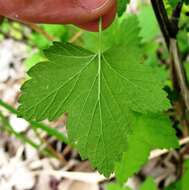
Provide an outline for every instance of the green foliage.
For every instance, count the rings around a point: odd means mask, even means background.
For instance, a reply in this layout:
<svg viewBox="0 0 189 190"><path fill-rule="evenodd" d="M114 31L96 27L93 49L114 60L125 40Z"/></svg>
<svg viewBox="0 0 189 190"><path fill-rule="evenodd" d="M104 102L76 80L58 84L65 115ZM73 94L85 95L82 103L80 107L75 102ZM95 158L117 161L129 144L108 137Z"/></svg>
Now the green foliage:
<svg viewBox="0 0 189 190"><path fill-rule="evenodd" d="M156 19L152 8L151 6L142 6L140 10L140 12L138 16L139 21L139 25L141 29L140 35L142 38L142 42L150 42L156 38L159 34L160 36L160 30ZM148 19L146 22L147 17Z"/></svg>
<svg viewBox="0 0 189 190"><path fill-rule="evenodd" d="M189 160L186 160L184 163L183 174L180 180L179 180L172 184L164 190L187 190L189 186Z"/></svg>
<svg viewBox="0 0 189 190"><path fill-rule="evenodd" d="M122 187L117 184L110 184L107 186L107 190L132 190L128 187Z"/></svg>
<svg viewBox="0 0 189 190"><path fill-rule="evenodd" d="M119 25L118 23L119 19L116 19L111 26L102 33L102 44L101 48L103 52L104 51L110 48L114 43L115 45L116 39L119 37L116 34L117 30L118 32ZM98 40L98 33L90 32L86 31L83 35L82 37L83 43L83 48L84 48L92 52L97 53L99 48L99 47L98 43L96 43Z"/></svg>
<svg viewBox="0 0 189 190"><path fill-rule="evenodd" d="M141 168L141 167L148 159L148 157L150 153L153 149L160 148L169 148L167 149L174 147L174 148L178 147L178 143L175 134L174 130L171 128L171 124L168 118L164 116L155 114L156 115L145 115L147 116L136 114L135 123L134 121L133 125L135 128L132 132L128 137L128 144L126 152L124 154L121 162L117 164L116 171L116 176L119 183L123 183L130 177Z"/></svg>
<svg viewBox="0 0 189 190"><path fill-rule="evenodd" d="M118 1L117 4L117 8L118 16L120 16L125 12L127 5L130 1L131 0L116 0Z"/></svg>
<svg viewBox="0 0 189 190"><path fill-rule="evenodd" d="M40 62L45 61L45 58L42 52L38 51L34 53L26 59L24 63L26 66L27 70L34 66L36 63Z"/></svg>
<svg viewBox="0 0 189 190"><path fill-rule="evenodd" d="M179 47L182 54L183 55L187 54L189 50L189 43L188 34L186 30L181 30L178 34L177 36L178 42Z"/></svg>
<svg viewBox="0 0 189 190"><path fill-rule="evenodd" d="M98 53L94 53L68 43L55 43L52 47L44 52L49 61L37 64L28 73L31 79L24 84L22 88L22 95L20 99L19 115L29 120L33 119L38 121L46 119L53 120L58 118L65 112L69 112L69 117L67 127L70 142L78 149L83 159L88 158L94 167L107 176L114 171L115 163L121 159L123 152L127 152L128 159L134 153L127 148L131 146L137 150L141 135L145 135L145 142L149 138L151 144L146 149L154 148L175 147L177 143L174 132L171 129L168 121L162 121L155 118L151 118L151 113L158 113L168 109L170 105L165 93L162 89L163 85L159 78L150 67L140 63L142 55L140 48L140 43L138 23L136 17L129 17L124 22L125 26L127 23L130 27L120 30L121 34L128 36L121 42L102 53L100 47ZM169 137L166 142L158 136L151 136L151 133L160 133L160 136ZM153 130L151 125L154 120L158 127ZM136 171L135 163L131 171ZM146 128L142 131L140 127ZM165 127L163 132L161 127ZM155 141L159 143L158 147ZM147 159L147 153L144 157Z"/></svg>
<svg viewBox="0 0 189 190"><path fill-rule="evenodd" d="M168 1L173 8L175 8L179 1L180 0L168 0Z"/></svg>
<svg viewBox="0 0 189 190"><path fill-rule="evenodd" d="M150 177L148 178L147 179L142 185L140 188L140 190L157 190L157 187L153 179L153 178Z"/></svg>
<svg viewBox="0 0 189 190"><path fill-rule="evenodd" d="M103 52L104 51L108 49L114 45L117 45L115 44L120 43L120 34L121 26L124 27L128 27L124 24L125 22L121 20L123 20L122 17L120 18L116 18L112 25L102 33L102 44L101 48ZM83 47L95 53L97 53L99 48L98 45L98 43L96 43L98 40L98 33L91 32L87 32L87 31L83 34L82 38L83 42ZM122 40L125 36L123 33L122 38ZM125 24L129 24L129 26L133 23L127 23Z"/></svg>
<svg viewBox="0 0 189 190"><path fill-rule="evenodd" d="M148 177L145 181L141 186L139 189L140 190L157 190L157 187L152 177ZM127 187L121 187L120 185L116 184L110 184L107 186L107 190L132 190L131 188Z"/></svg>
<svg viewBox="0 0 189 190"><path fill-rule="evenodd" d="M59 41L63 39L66 39L67 35L67 31L65 27L61 25L56 25L42 24L44 25L40 25L41 29L51 37L55 40ZM41 33L33 32L32 32L29 37L30 42L36 46L40 48L47 48L49 45L50 44L48 39L43 35Z"/></svg>

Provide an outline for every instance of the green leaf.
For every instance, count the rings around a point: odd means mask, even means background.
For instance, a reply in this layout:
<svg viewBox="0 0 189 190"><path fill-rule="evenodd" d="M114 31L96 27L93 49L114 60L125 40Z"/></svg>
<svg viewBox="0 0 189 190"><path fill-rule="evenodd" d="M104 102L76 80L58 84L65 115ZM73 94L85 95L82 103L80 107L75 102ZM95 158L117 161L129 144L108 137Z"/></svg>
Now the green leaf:
<svg viewBox="0 0 189 190"><path fill-rule="evenodd" d="M41 62L45 60L44 55L39 51L38 51L34 53L24 61L24 63L27 69L29 69L35 65L36 63Z"/></svg>
<svg viewBox="0 0 189 190"><path fill-rule="evenodd" d="M52 25L48 24L43 24L39 26L45 31L43 32L45 32L50 36L53 38L56 38L53 40L60 41L61 39L65 39L67 36L67 32L66 28L62 25L58 25L56 24ZM34 32L33 31L29 37L30 41L31 42L36 46L42 49L49 47L49 46L51 43L52 42L48 40L45 36L40 33Z"/></svg>
<svg viewBox="0 0 189 190"><path fill-rule="evenodd" d="M127 43L129 38L130 41L134 40L133 41L133 43L137 43L140 41L140 40L137 34L139 30L139 28L135 26L132 26L137 23L136 17L132 16L127 16L127 18L124 16L123 16L119 18L116 18L111 26L102 33L102 43L101 47L103 51L105 51L111 48L112 46L121 44L126 42ZM98 52L98 43L96 43L98 40L98 33L90 32L85 32L82 37L84 37L82 39L84 42L84 48L85 48L93 52ZM137 55L138 53L138 46L137 48ZM135 38L139 40L139 41L136 41Z"/></svg>
<svg viewBox="0 0 189 190"><path fill-rule="evenodd" d="M117 8L118 16L121 16L126 10L127 4L131 1L129 0L117 0Z"/></svg>
<svg viewBox="0 0 189 190"><path fill-rule="evenodd" d="M124 154L121 162L117 164L116 169L116 176L119 183L123 183L143 166L146 162L147 161L151 151L154 149L160 148L161 149L165 148L169 149L170 148L174 148L178 147L178 141L176 137L174 129L172 127L170 122L168 118L162 115L149 115L143 116L145 115L136 114L135 121L133 124L135 128L134 129L128 137L128 143L126 152Z"/></svg>
<svg viewBox="0 0 189 190"><path fill-rule="evenodd" d="M114 43L115 45L117 40L118 42L118 37L120 34L119 30L120 26L120 20L123 18L115 18L114 22L111 25L111 26L106 29L102 34L102 47L101 47L103 51L104 51L110 48ZM98 40L98 33L92 32L88 32L86 30L82 36L82 40L84 43L83 47L93 52L98 52L98 43L96 43ZM123 38L126 36L121 36L123 40ZM128 25L128 21L127 19L127 23Z"/></svg>
<svg viewBox="0 0 189 190"><path fill-rule="evenodd" d="M179 1L180 0L168 0L168 1L172 8L175 8ZM185 1L186 0L184 0L184 1Z"/></svg>
<svg viewBox="0 0 189 190"><path fill-rule="evenodd" d="M160 36L160 30L155 16L153 10L152 6L146 5L144 6L142 6L138 15L139 25L141 29L140 35L142 38L142 42L149 42L151 43L159 34ZM146 20L147 19L149 20Z"/></svg>
<svg viewBox="0 0 189 190"><path fill-rule="evenodd" d="M141 186L139 189L142 190L157 190L157 188L156 183L155 183L153 178L152 177L148 177L145 181ZM118 184L114 183L115 184L110 184L107 186L107 190L132 190L128 187L123 187Z"/></svg>
<svg viewBox="0 0 189 190"><path fill-rule="evenodd" d="M132 190L128 187L122 187L117 184L110 184L107 186L107 190Z"/></svg>
<svg viewBox="0 0 189 190"><path fill-rule="evenodd" d="M189 160L186 160L184 164L184 173L181 180L181 188L182 186L181 190L183 190L188 189L189 185L189 179L188 181L189 177Z"/></svg>
<svg viewBox="0 0 189 190"><path fill-rule="evenodd" d="M157 113L167 109L170 105L166 97L166 93L162 90L163 86L157 75L151 68L141 64L140 62L142 55L140 48L140 44L138 24L136 17L132 17L133 27L128 29L128 36L122 44L113 47L103 53L96 54L76 46L66 43L57 43L45 52L49 61L37 64L28 73L31 79L24 84L22 88L22 95L20 99L19 115L29 120L34 119L39 121L47 118L53 120L61 116L64 112L68 112L69 116L67 126L69 139L80 152L83 159L88 158L94 167L107 176L114 170L115 162L120 160L128 145L128 136L131 130L135 130L134 120L135 116L135 112L146 114L150 112Z"/></svg>
<svg viewBox="0 0 189 190"><path fill-rule="evenodd" d="M157 187L152 177L148 177L146 181L144 182L140 188L140 190L157 190Z"/></svg>
<svg viewBox="0 0 189 190"><path fill-rule="evenodd" d="M185 4L188 5L189 4L189 0L184 0Z"/></svg>

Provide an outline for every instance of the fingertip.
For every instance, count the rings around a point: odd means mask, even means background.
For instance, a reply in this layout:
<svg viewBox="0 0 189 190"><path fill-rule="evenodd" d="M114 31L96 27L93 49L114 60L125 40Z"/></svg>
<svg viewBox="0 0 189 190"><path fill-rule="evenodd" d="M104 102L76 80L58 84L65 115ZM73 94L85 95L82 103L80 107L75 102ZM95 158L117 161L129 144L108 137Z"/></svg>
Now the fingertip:
<svg viewBox="0 0 189 190"><path fill-rule="evenodd" d="M112 4L112 0L78 0L78 2L81 8L85 8L83 9L90 11L94 11L99 9L103 9L105 7L110 6L108 5Z"/></svg>
<svg viewBox="0 0 189 190"><path fill-rule="evenodd" d="M110 8L102 17L102 26L103 30L107 28L107 27L111 25L116 15L116 4L113 4ZM99 16L98 18L92 21L80 24L74 24L77 26L83 29L93 32L98 32L99 30Z"/></svg>

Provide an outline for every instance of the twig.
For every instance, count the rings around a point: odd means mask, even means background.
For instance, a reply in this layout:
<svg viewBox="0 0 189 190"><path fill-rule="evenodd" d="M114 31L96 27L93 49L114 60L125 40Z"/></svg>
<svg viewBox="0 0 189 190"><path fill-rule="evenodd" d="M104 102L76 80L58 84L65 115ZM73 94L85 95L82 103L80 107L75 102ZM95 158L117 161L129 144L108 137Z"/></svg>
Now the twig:
<svg viewBox="0 0 189 190"><path fill-rule="evenodd" d="M39 145L36 144L31 140L27 137L22 134L16 132L9 123L8 121L0 111L0 117L5 127L6 125L6 130L12 134L13 134L19 139L29 144L34 148L40 153L42 153L48 156L52 156L56 158L61 161L61 162L64 166L66 164L66 160L64 159L63 155L62 155L55 150L54 149L45 139L41 138L40 134L38 134L37 130L38 128L43 129L50 128L46 126L33 121L31 122L30 123L34 129L34 132L36 132L36 136L41 140L42 146L41 144ZM11 113L16 114L17 114L17 111L12 107L7 104L1 100L0 101L0 106L2 106L11 112ZM38 125L37 126L37 127L34 126Z"/></svg>
<svg viewBox="0 0 189 190"><path fill-rule="evenodd" d="M74 42L80 37L81 37L81 36L83 33L83 31L81 30L79 31L70 38L69 43L73 43Z"/></svg>
<svg viewBox="0 0 189 190"><path fill-rule="evenodd" d="M149 159L153 159L161 156L169 152L169 150L165 149L163 150L156 150L152 151L149 157ZM179 141L179 145L181 146L185 145L189 143L189 137L185 137L187 138L183 138L183 139Z"/></svg>
<svg viewBox="0 0 189 190"><path fill-rule="evenodd" d="M182 63L181 63L178 50L177 42L174 38L170 39L170 52L172 59L173 57L173 62L174 66L177 76L178 81L181 91L182 96L187 110L189 114L189 93L187 84L186 80L187 81L186 75L185 75Z"/></svg>
<svg viewBox="0 0 189 190"><path fill-rule="evenodd" d="M89 183L101 183L99 182L103 181L107 179L102 175L101 175L97 172L78 172L70 171L66 171L58 170L60 171L54 170L45 170L43 171L46 175L50 175L55 177L59 179L62 178L67 178L67 179L79 181ZM34 171L33 174L35 176L41 174L41 171ZM111 176L114 177L114 175Z"/></svg>
<svg viewBox="0 0 189 190"><path fill-rule="evenodd" d="M0 112L0 116L2 123L3 121L4 128L8 133L13 134L16 138L21 140L23 142L28 144L34 148L36 149L40 148L38 147L40 146L33 142L33 141L23 134L19 133L16 132L12 127L5 116ZM49 151L46 149L44 149L39 152L46 156L50 156L51 155Z"/></svg>
<svg viewBox="0 0 189 190"><path fill-rule="evenodd" d="M51 175L56 177L59 178L66 178L72 180L80 181L90 183L100 183L103 181L107 180L107 178L102 175L101 175L97 172L80 172L66 171L58 170L60 171L54 170L44 170L45 174ZM152 151L149 157L149 160L159 157L169 152L171 150L167 150L165 149L163 150L156 150ZM181 146L185 145L189 143L189 137L187 137L179 141L180 146ZM33 174L35 176L41 174L41 171L34 171ZM115 174L113 174L108 178L110 179L115 178Z"/></svg>
<svg viewBox="0 0 189 190"><path fill-rule="evenodd" d="M39 26L37 24L24 21L22 21L22 23L28 26L33 30L41 34L49 41L53 41L56 39L54 37L49 34L49 33L44 30Z"/></svg>
<svg viewBox="0 0 189 190"><path fill-rule="evenodd" d="M170 36L170 22L167 15L166 11L164 7L163 1L161 0L151 0L152 6L158 22L163 35L167 46L169 50Z"/></svg>
<svg viewBox="0 0 189 190"><path fill-rule="evenodd" d="M68 142L68 140L66 136L61 132L60 132L57 130L46 125L45 124L34 121L28 121L32 126L33 127L41 129L48 133L48 134L53 136L57 138L55 139L57 139L65 143L66 145ZM17 115L18 114L16 109L13 108L13 107L6 103L2 100L0 98L0 107L2 107L11 112L12 113Z"/></svg>
<svg viewBox="0 0 189 190"><path fill-rule="evenodd" d="M177 45L176 36L178 32L178 23L183 3L182 0L180 0L172 14L172 18L170 21L169 19L162 0L151 0L152 4L157 20L159 24L166 43L168 49L170 53L172 60L172 74L174 87L175 87L178 92L180 87L181 91L181 94L186 107L188 114L189 112L189 94L187 80L186 73L185 75L184 69L179 57L179 49Z"/></svg>
<svg viewBox="0 0 189 190"><path fill-rule="evenodd" d="M56 39L52 36L47 32L41 28L41 27L34 23L26 22L21 22L26 25L27 25L32 29L37 32L41 34L49 41L53 41ZM72 43L76 41L83 33L83 31L81 30L79 31L70 38L69 42Z"/></svg>
<svg viewBox="0 0 189 190"><path fill-rule="evenodd" d="M175 38L176 38L176 36L179 30L178 23L179 25L179 19L180 17L183 4L184 1L183 0L179 0L179 1L176 7L173 11L171 21L171 28L170 32L172 37Z"/></svg>
<svg viewBox="0 0 189 190"><path fill-rule="evenodd" d="M64 158L64 156L59 153L59 152L55 150L47 140L43 138L36 128L34 128L34 131L37 137L41 142L40 147L39 146L38 151L41 151L47 148L55 158L56 158L60 161L62 165L66 165L67 163L67 162Z"/></svg>

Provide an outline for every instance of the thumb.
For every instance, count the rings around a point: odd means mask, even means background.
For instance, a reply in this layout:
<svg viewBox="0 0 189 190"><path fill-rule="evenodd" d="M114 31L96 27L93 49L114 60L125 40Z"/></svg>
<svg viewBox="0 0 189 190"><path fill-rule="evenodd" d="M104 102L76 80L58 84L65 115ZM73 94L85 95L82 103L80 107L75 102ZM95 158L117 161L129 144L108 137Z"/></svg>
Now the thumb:
<svg viewBox="0 0 189 190"><path fill-rule="evenodd" d="M7 17L18 20L23 21L38 23L50 23L69 24L73 24L83 27L87 29L91 22L93 23L93 27L90 29L94 29L95 24L94 24L97 19L101 16L107 15L111 15L109 13L116 4L116 0L52 0L41 0L43 1L35 0L0 0L0 14Z"/></svg>
<svg viewBox="0 0 189 190"><path fill-rule="evenodd" d="M89 15L87 16L87 20L80 20L79 22L75 22L75 26L76 25L82 28L93 31L98 31L99 19L101 16L102 18L102 24L103 28L105 28L109 26L112 22L116 14L116 1L114 0L77 0L80 2L80 6L87 11L87 13L91 15L89 17ZM90 18L91 16L91 20Z"/></svg>
<svg viewBox="0 0 189 190"><path fill-rule="evenodd" d="M97 20L98 18L107 14L114 9L112 8L116 6L116 0L77 0L75 2L80 6L76 7L75 5L76 16L74 20L73 19L73 23L78 24L86 23L88 22Z"/></svg>
<svg viewBox="0 0 189 190"><path fill-rule="evenodd" d="M94 17L95 14L99 16L102 13L108 9L114 4L114 0L77 0L78 3L80 7L81 7L90 14L94 14L92 16Z"/></svg>

